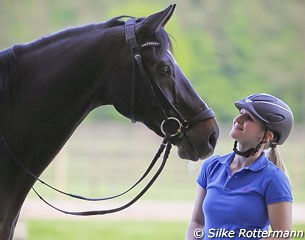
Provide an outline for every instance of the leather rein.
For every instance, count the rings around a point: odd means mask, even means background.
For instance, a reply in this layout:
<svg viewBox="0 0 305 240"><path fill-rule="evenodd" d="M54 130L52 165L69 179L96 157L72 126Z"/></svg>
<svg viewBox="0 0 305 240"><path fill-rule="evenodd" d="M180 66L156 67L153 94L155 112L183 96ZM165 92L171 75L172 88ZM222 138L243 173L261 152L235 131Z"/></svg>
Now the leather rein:
<svg viewBox="0 0 305 240"><path fill-rule="evenodd" d="M133 123L136 122L135 109L135 93L136 87L135 70L135 66L137 66L142 78L145 82L150 95L154 103L159 110L163 118L160 129L164 136L163 140L157 152L146 170L137 182L125 191L119 194L113 196L100 198L91 198L85 197L75 194L67 193L56 188L43 181L37 176L29 170L27 166L16 157L8 145L2 133L0 139L2 143L1 147L4 147L14 161L30 176L36 181L37 181L51 189L64 195L74 198L89 201L103 201L117 198L127 193L133 189L146 178L163 152L164 152L162 161L158 169L143 189L131 200L127 203L119 207L104 210L82 211L69 211L63 210L53 205L46 200L32 187L33 190L42 201L54 209L65 214L82 216L97 215L101 215L113 213L123 210L130 206L143 196L156 180L162 171L170 154L171 146L169 139L177 136L182 137L186 129L190 126L200 121L214 117L215 115L212 109L208 108L189 120L185 120L183 116L173 104L169 100L162 90L148 75L143 64L140 52L143 48L152 47L158 47L162 44L158 42L147 42L140 44L137 43L135 31L136 21L134 18L130 18L125 23L125 32L126 42L130 49L133 59L133 70L131 92L131 119ZM156 94L156 90L158 91L172 109L176 116L168 116ZM167 128L171 125L174 125L178 127L173 131Z"/></svg>

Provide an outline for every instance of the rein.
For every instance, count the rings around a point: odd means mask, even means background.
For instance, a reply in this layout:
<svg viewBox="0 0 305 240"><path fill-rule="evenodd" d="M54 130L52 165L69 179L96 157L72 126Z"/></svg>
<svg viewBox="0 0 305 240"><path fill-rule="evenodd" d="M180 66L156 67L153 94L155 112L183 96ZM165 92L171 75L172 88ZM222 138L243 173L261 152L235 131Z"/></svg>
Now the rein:
<svg viewBox="0 0 305 240"><path fill-rule="evenodd" d="M162 171L165 165L170 153L171 148L171 144L167 142L165 145L162 141L162 145L161 143L158 153L159 152L161 148L161 154L164 150L165 146L167 147L163 156L163 159L159 168L155 174L148 183L138 195L137 195L130 201L126 204L120 207L104 210L83 211L79 212L73 212L60 209L56 207L48 202L38 194L36 190L33 188L34 191L41 200L54 209L58 211L69 215L86 216L99 215L103 215L118 212L123 210L127 208L133 204L143 196L152 185L158 177ZM136 184L135 185L125 192L126 193L133 188ZM109 199L110 198L106 198L104 199L99 199L100 201ZM123 194L123 193L119 195L116 196L124 195ZM155 159L157 160L159 157ZM110 197L113 198L115 197Z"/></svg>
<svg viewBox="0 0 305 240"><path fill-rule="evenodd" d="M161 155L164 151L162 162L156 172L144 188L131 200L127 203L119 207L105 210L100 210L76 212L63 210L53 205L47 201L32 187L33 190L42 201L54 209L65 214L82 216L97 215L102 215L120 211L132 205L145 194L159 176L163 169L169 156L172 145L169 141L169 139L177 136L182 137L186 129L197 122L214 117L215 115L212 109L208 108L203 111L189 120L186 120L176 107L172 104L157 83L150 78L145 69L140 52L140 50L149 47L158 47L162 44L158 42L147 42L140 44L137 43L135 32L136 19L130 18L125 23L125 32L126 42L130 49L133 59L133 68L131 90L131 101L130 110L132 123L136 122L135 109L135 97L136 85L135 70L137 66L141 75L145 82L150 95L154 103L157 107L163 119L160 126L160 130L164 136L164 138L158 150L147 169L138 181L124 192L113 196L101 198L89 198L74 194L64 192L46 183L40 179L23 164L14 154L8 145L3 134L0 133L0 139L1 141L0 148L5 148L11 158L30 176L35 180L53 190L70 197L88 201L102 201L117 198L127 193L136 187L139 183L143 181L150 172ZM168 116L156 94L156 90L160 93L175 114L175 116ZM174 131L170 129L170 125L178 126Z"/></svg>
<svg viewBox="0 0 305 240"><path fill-rule="evenodd" d="M38 181L42 184L55 191L73 198L89 201L102 201L111 199L116 198L125 194L131 190L139 184L147 175L152 169L155 164L160 157L164 151L163 159L158 169L154 175L144 188L131 200L127 203L119 207L111 209L103 210L84 211L78 212L69 211L63 210L53 205L42 197L32 186L32 188L36 195L45 203L52 208L60 212L70 215L84 216L97 215L101 215L113 213L123 210L135 203L139 199L143 196L152 185L158 177L162 171L164 167L169 156L172 145L168 141L166 138L164 138L158 150L147 169L140 179L131 187L127 190L119 194L110 197L100 198L89 198L74 194L67 193L60 190L48 184L40 179L33 173L17 158L8 145L4 136L0 133L1 137L0 138L1 143L0 146L0 151L6 151L9 155L9 157L15 161L24 171L36 181Z"/></svg>

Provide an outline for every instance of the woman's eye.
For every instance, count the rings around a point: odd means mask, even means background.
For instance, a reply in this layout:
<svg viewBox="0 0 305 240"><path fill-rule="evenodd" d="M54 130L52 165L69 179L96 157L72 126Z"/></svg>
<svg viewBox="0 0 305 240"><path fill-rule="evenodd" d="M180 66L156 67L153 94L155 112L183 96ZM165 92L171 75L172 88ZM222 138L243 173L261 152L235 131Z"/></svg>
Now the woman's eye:
<svg viewBox="0 0 305 240"><path fill-rule="evenodd" d="M244 109L241 109L240 111L240 115L243 115L245 119L250 121L254 121L251 115L247 113Z"/></svg>
<svg viewBox="0 0 305 240"><path fill-rule="evenodd" d="M248 114L245 114L245 118L248 120L253 121L252 117Z"/></svg>

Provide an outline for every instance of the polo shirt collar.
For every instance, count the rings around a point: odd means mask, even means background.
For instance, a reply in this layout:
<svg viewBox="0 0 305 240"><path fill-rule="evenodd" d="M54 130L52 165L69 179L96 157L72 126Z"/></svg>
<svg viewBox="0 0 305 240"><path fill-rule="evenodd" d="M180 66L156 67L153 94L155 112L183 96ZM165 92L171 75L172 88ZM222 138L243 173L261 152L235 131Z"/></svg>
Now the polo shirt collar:
<svg viewBox="0 0 305 240"><path fill-rule="evenodd" d="M268 164L268 160L266 157L264 152L262 152L262 153L258 159L250 165L249 166L244 168L244 169L248 169L252 171L258 171L267 166ZM229 166L235 155L235 153L233 152L229 154L224 156L219 157L218 160L221 164L227 165Z"/></svg>

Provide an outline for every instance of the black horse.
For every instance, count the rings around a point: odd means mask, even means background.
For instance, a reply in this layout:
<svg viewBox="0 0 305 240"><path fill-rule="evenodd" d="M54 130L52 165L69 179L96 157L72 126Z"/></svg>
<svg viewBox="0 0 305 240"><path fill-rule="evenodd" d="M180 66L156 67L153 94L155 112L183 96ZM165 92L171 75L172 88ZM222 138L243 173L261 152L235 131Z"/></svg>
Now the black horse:
<svg viewBox="0 0 305 240"><path fill-rule="evenodd" d="M171 45L167 34L163 28L173 14L175 5L171 5L163 11L152 15L146 18L123 21L120 16L103 23L69 29L24 45L16 45L0 53L0 204L0 240L13 239L14 230L22 204L35 181L17 162L11 160L11 153L2 145L7 145L12 153L33 173L38 176L44 171L77 127L90 111L100 106L111 104L123 115L136 121L142 122L160 136L168 135L170 142L177 146L180 157L196 161L200 158L205 158L213 152L218 136L218 127L213 113L196 93L188 80L182 73L171 54Z"/></svg>

